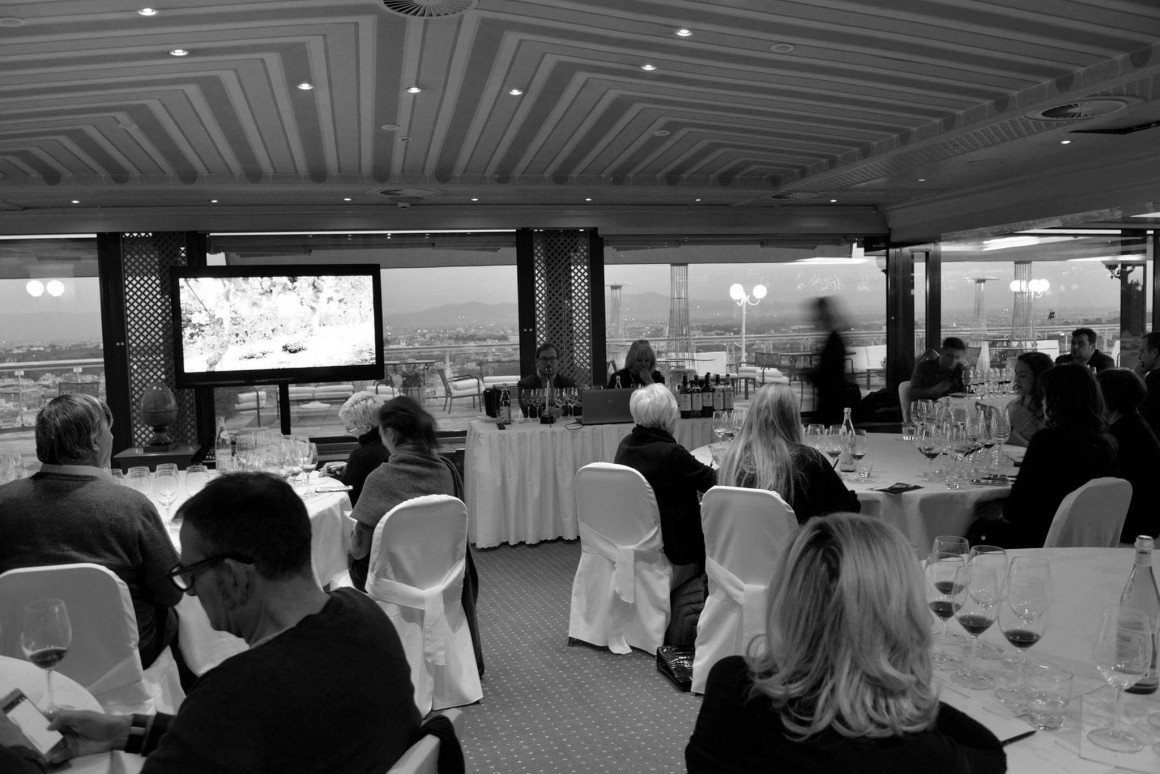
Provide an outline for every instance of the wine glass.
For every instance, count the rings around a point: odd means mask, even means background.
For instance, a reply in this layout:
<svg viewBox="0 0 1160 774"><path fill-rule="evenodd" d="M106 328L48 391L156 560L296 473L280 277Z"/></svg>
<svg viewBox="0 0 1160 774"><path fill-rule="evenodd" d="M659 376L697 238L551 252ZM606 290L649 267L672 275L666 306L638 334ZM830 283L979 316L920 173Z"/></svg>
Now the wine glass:
<svg viewBox="0 0 1160 774"><path fill-rule="evenodd" d="M130 467L125 478L125 484L131 488L149 497L152 488L152 484L151 473L148 467L142 466Z"/></svg>
<svg viewBox="0 0 1160 774"><path fill-rule="evenodd" d="M996 697L1006 704L1020 706L1025 703L1024 672L1027 665L1027 650L1040 640L1045 630L1047 614L1052 600L1052 590L1050 565L1044 557L1015 557L1011 562L1006 582L1005 599L999 610L999 625L1005 639L1020 652L1017 688L1001 688L996 691Z"/></svg>
<svg viewBox="0 0 1160 774"><path fill-rule="evenodd" d="M854 440L852 452L853 456L856 461L861 461L866 455L868 451L868 440L867 431L863 429L854 431Z"/></svg>
<svg viewBox="0 0 1160 774"><path fill-rule="evenodd" d="M823 447L824 427L819 424L811 424L806 427L805 436L805 444L819 451L823 451Z"/></svg>
<svg viewBox="0 0 1160 774"><path fill-rule="evenodd" d="M1002 447L1009 439L1011 432L1010 418L1006 408L998 408L992 411L990 432L995 441L993 454L996 468L1001 464L1004 454Z"/></svg>
<svg viewBox="0 0 1160 774"><path fill-rule="evenodd" d="M32 602L26 605L23 612L23 627L20 640L23 652L30 662L45 670L47 685L47 705L43 708L47 713L58 709L54 698L52 677L54 668L62 661L71 646L72 636L71 624L65 602L59 599L45 599Z"/></svg>
<svg viewBox="0 0 1160 774"><path fill-rule="evenodd" d="M191 497L199 492L209 482L209 472L205 465L190 465L186 470L185 483L186 494Z"/></svg>
<svg viewBox="0 0 1160 774"><path fill-rule="evenodd" d="M318 462L318 455L317 444L308 440L301 440L294 445L294 450L296 454L296 462L302 474L303 485L306 485L309 481L310 472L313 472Z"/></svg>
<svg viewBox="0 0 1160 774"><path fill-rule="evenodd" d="M714 411L712 419L712 431L719 441L723 440L727 433L731 432L732 423L732 419L726 411Z"/></svg>
<svg viewBox="0 0 1160 774"><path fill-rule="evenodd" d="M165 508L164 519L169 522L170 514L170 507L177 497L179 486L179 479L177 470L167 468L163 469L159 468L153 479L153 493L156 498Z"/></svg>
<svg viewBox="0 0 1160 774"><path fill-rule="evenodd" d="M1007 580L1009 566L1009 560L1005 549L997 546L978 544L970 548L968 562L974 564L992 567L995 571L998 582L1001 588Z"/></svg>
<svg viewBox="0 0 1160 774"><path fill-rule="evenodd" d="M1101 747L1118 752L1135 752L1143 749L1143 743L1132 732L1121 727L1123 689L1133 685L1147 673L1151 664L1153 621L1150 617L1135 609L1115 606L1102 610L1100 627L1093 650L1093 655L1098 671L1115 690L1115 706L1113 720L1110 726L1091 730L1088 734L1089 741Z"/></svg>
<svg viewBox="0 0 1160 774"><path fill-rule="evenodd" d="M970 552L969 542L966 538L952 535L942 535L936 537L933 542L932 549L932 553L944 552L967 556Z"/></svg>
<svg viewBox="0 0 1160 774"><path fill-rule="evenodd" d="M844 434L842 426L838 425L831 425L826 431L824 438L824 442L823 451L836 463L841 454L844 444Z"/></svg>
<svg viewBox="0 0 1160 774"><path fill-rule="evenodd" d="M924 422L916 434L915 448L928 460L928 468L920 477L926 480L933 480L935 476L933 464L935 459L942 453L942 432L936 423Z"/></svg>
<svg viewBox="0 0 1160 774"><path fill-rule="evenodd" d="M926 588L929 607L942 623L942 634L938 651L932 654L932 662L936 668L946 669L961 665L961 659L947 652L948 634L948 621L954 615L953 598L956 590L954 586L959 572L965 565L964 555L957 553L935 551L929 556L924 568L924 572L927 580Z"/></svg>
<svg viewBox="0 0 1160 774"><path fill-rule="evenodd" d="M971 654L966 667L952 674L951 679L956 685L975 690L988 690L994 687L994 680L975 669L978 637L993 625L997 615L1002 593L994 567L968 563L956 576L952 590L952 600L956 618L971 638Z"/></svg>
<svg viewBox="0 0 1160 774"><path fill-rule="evenodd" d="M747 412L743 409L735 409L732 413L732 432L727 436L731 439L735 437L741 430L744 424Z"/></svg>

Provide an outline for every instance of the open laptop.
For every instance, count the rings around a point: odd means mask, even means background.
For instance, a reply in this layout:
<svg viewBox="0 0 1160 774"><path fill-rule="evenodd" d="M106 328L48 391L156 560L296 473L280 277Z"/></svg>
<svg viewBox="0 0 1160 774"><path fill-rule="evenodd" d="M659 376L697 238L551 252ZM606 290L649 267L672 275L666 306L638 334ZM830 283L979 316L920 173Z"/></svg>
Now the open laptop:
<svg viewBox="0 0 1160 774"><path fill-rule="evenodd" d="M629 408L629 400L635 389L589 389L582 391L582 404L583 412L580 419L584 425L619 423L629 423L633 421Z"/></svg>

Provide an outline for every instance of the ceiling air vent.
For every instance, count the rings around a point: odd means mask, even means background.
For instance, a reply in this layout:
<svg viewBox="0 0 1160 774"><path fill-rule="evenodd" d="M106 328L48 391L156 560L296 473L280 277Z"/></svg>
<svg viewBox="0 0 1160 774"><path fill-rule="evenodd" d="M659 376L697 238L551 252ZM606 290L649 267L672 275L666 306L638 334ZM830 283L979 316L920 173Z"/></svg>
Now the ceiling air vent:
<svg viewBox="0 0 1160 774"><path fill-rule="evenodd" d="M383 5L387 11L409 17L416 18L442 18L461 14L473 8L478 4L478 0L383 0Z"/></svg>
<svg viewBox="0 0 1160 774"><path fill-rule="evenodd" d="M1110 98L1094 98L1061 104L1028 114L1031 119L1063 122L1074 121L1080 121L1105 116L1118 112L1128 106L1129 100Z"/></svg>
<svg viewBox="0 0 1160 774"><path fill-rule="evenodd" d="M803 200L820 198L821 194L809 191L801 191L799 192L792 192L772 195L768 198L776 200Z"/></svg>
<svg viewBox="0 0 1160 774"><path fill-rule="evenodd" d="M384 189L377 191L378 195L383 197L394 203L403 203L412 204L419 203L428 197L438 196L441 192L433 189L419 188L398 188L394 189Z"/></svg>

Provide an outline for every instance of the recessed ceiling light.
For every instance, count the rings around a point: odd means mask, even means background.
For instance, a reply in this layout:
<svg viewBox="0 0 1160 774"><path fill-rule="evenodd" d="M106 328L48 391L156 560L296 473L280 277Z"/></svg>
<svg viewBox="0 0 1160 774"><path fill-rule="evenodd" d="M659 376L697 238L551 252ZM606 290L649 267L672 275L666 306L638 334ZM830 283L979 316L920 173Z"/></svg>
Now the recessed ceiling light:
<svg viewBox="0 0 1160 774"><path fill-rule="evenodd" d="M75 205L76 204L80 204L80 201L75 199L70 201L72 202L71 203Z"/></svg>
<svg viewBox="0 0 1160 774"><path fill-rule="evenodd" d="M513 88L509 90L509 94L515 96L519 96L523 94L523 90L517 88Z"/></svg>
<svg viewBox="0 0 1160 774"><path fill-rule="evenodd" d="M413 94L418 94L423 90L417 86L412 86L407 88L406 92Z"/></svg>
<svg viewBox="0 0 1160 774"><path fill-rule="evenodd" d="M409 136L403 136L399 138L400 143L401 142L407 142L411 141L412 138Z"/></svg>
<svg viewBox="0 0 1160 774"><path fill-rule="evenodd" d="M587 202L591 202L593 200L590 198L585 198L586 203Z"/></svg>
<svg viewBox="0 0 1160 774"><path fill-rule="evenodd" d="M190 53L189 50L183 49L174 49L169 51L169 55L176 57L182 57L186 56Z"/></svg>
<svg viewBox="0 0 1160 774"><path fill-rule="evenodd" d="M149 17L155 16L159 13L156 9L147 7L138 10L137 13L142 16Z"/></svg>
<svg viewBox="0 0 1160 774"><path fill-rule="evenodd" d="M787 43L778 43L771 46L771 51L778 53L789 53L795 50L795 46Z"/></svg>
<svg viewBox="0 0 1160 774"><path fill-rule="evenodd" d="M675 34L679 37L690 37L694 34L692 31L686 28L682 28L675 31Z"/></svg>
<svg viewBox="0 0 1160 774"><path fill-rule="evenodd" d="M1070 140L1063 140L1059 143L1065 145L1070 144L1073 142Z"/></svg>
<svg viewBox="0 0 1160 774"><path fill-rule="evenodd" d="M693 201L697 202L701 202L702 200L701 198L697 198Z"/></svg>
<svg viewBox="0 0 1160 774"><path fill-rule="evenodd" d="M663 137L668 136L672 133L668 130L656 130L653 134L658 137Z"/></svg>
<svg viewBox="0 0 1160 774"><path fill-rule="evenodd" d="M653 64L645 64L641 65L641 69L647 71L654 71L657 69Z"/></svg>
<svg viewBox="0 0 1160 774"><path fill-rule="evenodd" d="M297 84L297 88L304 91L308 91L313 89L315 87L311 83L305 82Z"/></svg>
<svg viewBox="0 0 1160 774"><path fill-rule="evenodd" d="M919 178L918 177L917 182L926 182L927 180L927 178Z"/></svg>
<svg viewBox="0 0 1160 774"><path fill-rule="evenodd" d="M380 127L382 130L387 132L396 131L400 128L397 124L385 124Z"/></svg>
<svg viewBox="0 0 1160 774"><path fill-rule="evenodd" d="M830 203L835 203L839 200L835 199L829 199Z"/></svg>
<svg viewBox="0 0 1160 774"><path fill-rule="evenodd" d="M478 202L479 200L478 198L474 197L472 197L471 200L473 202Z"/></svg>
<svg viewBox="0 0 1160 774"><path fill-rule="evenodd" d="M26 22L24 19L17 17L0 17L0 27L15 28L24 26Z"/></svg>
<svg viewBox="0 0 1160 774"><path fill-rule="evenodd" d="M348 202L352 201L352 198L350 197L344 197L343 200L344 202Z"/></svg>
<svg viewBox="0 0 1160 774"><path fill-rule="evenodd" d="M216 204L220 201L217 199L212 199L208 201L212 204Z"/></svg>

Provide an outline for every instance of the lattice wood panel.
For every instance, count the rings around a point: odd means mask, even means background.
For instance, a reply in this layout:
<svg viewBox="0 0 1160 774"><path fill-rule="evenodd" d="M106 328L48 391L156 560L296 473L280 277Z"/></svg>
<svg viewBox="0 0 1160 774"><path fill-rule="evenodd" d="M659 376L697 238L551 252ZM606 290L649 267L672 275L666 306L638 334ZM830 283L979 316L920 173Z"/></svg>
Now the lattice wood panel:
<svg viewBox="0 0 1160 774"><path fill-rule="evenodd" d="M187 265L189 259L185 232L168 232L164 233L127 233L122 235L121 248L124 273L128 361L134 444L145 445L152 436L152 429L141 420L140 402L144 391L152 383L160 381L169 386L177 399L178 415L169 432L178 443L197 443L196 416L193 390L175 388L174 349L169 282L170 267Z"/></svg>
<svg viewBox="0 0 1160 774"><path fill-rule="evenodd" d="M588 232L583 230L538 230L533 232L533 251L535 275L535 321L538 341L556 344L560 357L560 372L574 379L580 385L592 384L591 368L593 319L590 299L591 267L591 252Z"/></svg>

